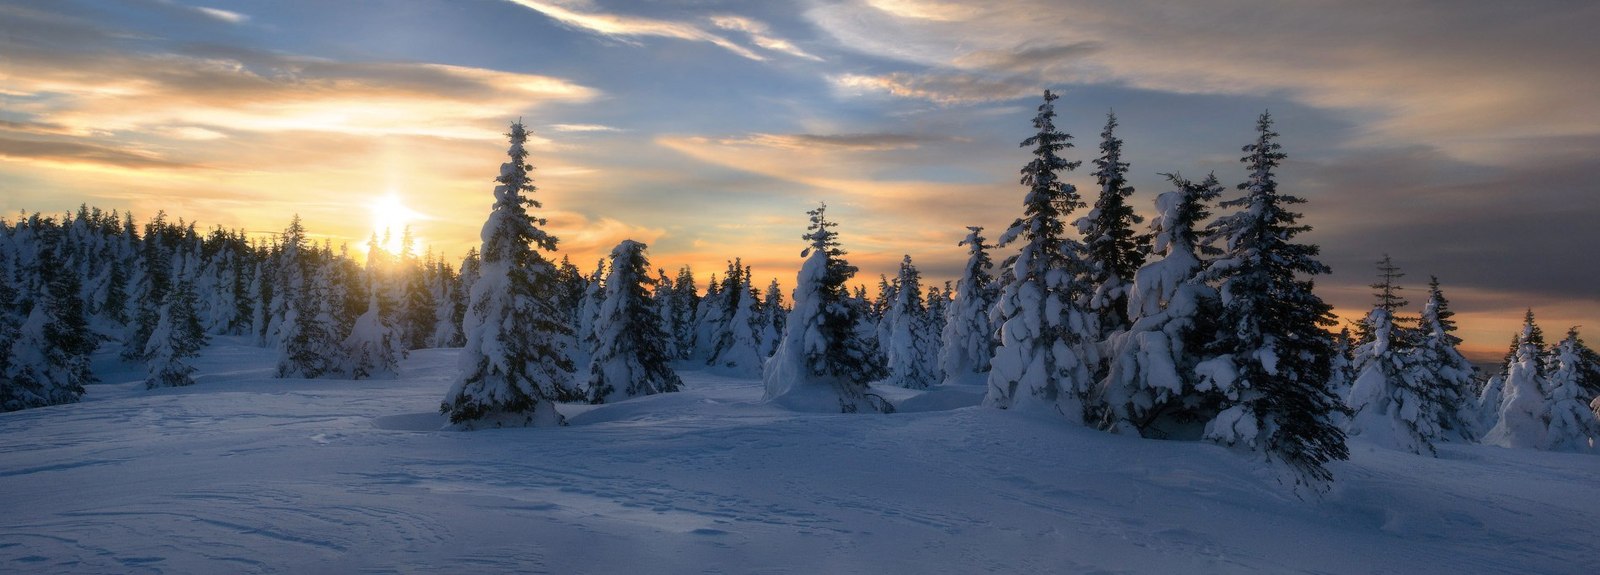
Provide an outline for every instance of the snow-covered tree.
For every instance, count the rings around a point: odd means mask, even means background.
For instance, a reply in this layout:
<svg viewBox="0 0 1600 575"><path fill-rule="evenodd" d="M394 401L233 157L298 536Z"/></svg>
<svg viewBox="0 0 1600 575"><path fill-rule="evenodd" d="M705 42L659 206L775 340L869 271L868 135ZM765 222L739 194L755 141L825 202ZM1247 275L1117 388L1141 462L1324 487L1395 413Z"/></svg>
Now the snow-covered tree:
<svg viewBox="0 0 1600 575"><path fill-rule="evenodd" d="M1214 390L1200 390L1194 368L1202 358L1203 339L1215 330L1213 322L1220 306L1217 292L1203 281L1197 226L1210 215L1207 205L1224 191L1213 174L1197 184L1174 174L1167 176L1176 189L1159 195L1155 201L1157 213L1150 224L1154 259L1144 264L1135 274L1127 297L1129 329L1113 333L1108 343L1107 373L1101 384L1101 402L1107 407L1100 427L1117 432L1166 439L1200 440L1206 423L1216 416L1224 399Z"/></svg>
<svg viewBox="0 0 1600 575"><path fill-rule="evenodd" d="M935 331L931 330L921 287L921 274L913 264L910 255L905 255L901 263L896 281L895 297L884 320L890 327L885 353L889 372L886 384L913 389L924 389L941 381L943 377L937 372Z"/></svg>
<svg viewBox="0 0 1600 575"><path fill-rule="evenodd" d="M606 292L604 282L606 272L605 261L602 259L597 261L596 267L584 282L585 287L578 306L578 321L574 328L577 347L570 355L577 364L586 366L599 342L597 327Z"/></svg>
<svg viewBox="0 0 1600 575"><path fill-rule="evenodd" d="M13 411L28 408L77 402L85 390L83 386L96 381L89 364L89 357L96 348L79 294L81 281L73 270L41 265L42 289L25 319L17 328L6 355L4 370L0 375L0 411ZM53 249L39 250L38 264L54 260Z"/></svg>
<svg viewBox="0 0 1600 575"><path fill-rule="evenodd" d="M718 371L745 377L759 377L766 355L762 352L759 329L760 301L755 295L750 279L750 270L742 266L741 260L737 259L730 265L717 301L725 309L718 315L724 319L710 334L714 343L707 365Z"/></svg>
<svg viewBox="0 0 1600 575"><path fill-rule="evenodd" d="M873 350L858 327L861 310L847 301L850 297L845 285L858 269L846 262L834 229L836 224L825 218L825 204L809 212L811 220L810 231L802 237L811 244L801 255L806 259L798 273L793 306L787 320L783 341L772 358L765 364L763 378L765 398L803 410L853 413L862 411L893 412L892 404L870 391L868 382L880 379L887 374L872 356Z"/></svg>
<svg viewBox="0 0 1600 575"><path fill-rule="evenodd" d="M1309 230L1288 207L1306 200L1279 192L1274 171L1284 157L1269 114L1264 113L1257 122L1258 140L1242 149L1249 176L1239 187L1246 195L1220 204L1240 211L1219 218L1210 225L1211 238L1224 243L1223 255L1209 265L1207 276L1221 282L1222 326L1212 351L1218 355L1197 367L1204 379L1200 387L1215 389L1226 397L1224 408L1206 427L1205 438L1220 444L1264 452L1270 458L1287 463L1297 474L1296 482L1319 490L1331 476L1324 463L1349 458L1344 435L1333 416L1344 407L1329 387L1332 344L1323 326L1334 325L1330 307L1312 292L1313 282L1299 276L1329 273L1329 268L1315 259L1320 250L1316 245L1293 242L1295 236Z"/></svg>
<svg viewBox="0 0 1600 575"><path fill-rule="evenodd" d="M1133 227L1143 221L1126 200L1135 191L1125 179L1130 165L1122 160L1122 140L1114 135L1118 124L1114 113L1108 113L1106 124L1101 134L1100 156L1093 161L1099 193L1088 215L1075 222L1083 237L1087 278L1094 291L1090 305L1097 313L1102 337L1129 328L1127 292L1149 249L1148 238L1137 234Z"/></svg>
<svg viewBox="0 0 1600 575"><path fill-rule="evenodd" d="M1443 432L1438 419L1443 401L1430 366L1411 340L1419 334L1394 325L1388 309L1381 302L1368 314L1363 331L1372 339L1355 350L1354 369L1358 375L1352 385L1347 403L1351 411L1347 434L1373 444L1419 454L1432 455L1436 453L1433 443Z"/></svg>
<svg viewBox="0 0 1600 575"><path fill-rule="evenodd" d="M538 251L554 251L558 239L541 228L547 220L532 216L527 209L543 207L528 195L534 191L524 145L528 135L520 122L511 125L509 160L501 166L494 206L482 230L481 275L473 285L464 329L468 341L461 353L461 371L441 406L441 412L449 415L451 422L467 429L482 425L548 425L565 423L553 406L556 401L581 398L581 394L569 386L569 374L574 370L561 342L572 335L562 311L555 307L554 267Z"/></svg>
<svg viewBox="0 0 1600 575"><path fill-rule="evenodd" d="M345 363L342 331L335 310L335 285L333 279L336 263L326 256L309 256L305 265L310 268L309 279L298 293L298 297L284 321L285 329L277 366L277 377L310 379L342 377Z"/></svg>
<svg viewBox="0 0 1600 575"><path fill-rule="evenodd" d="M347 363L344 370L353 379L391 379L398 375L399 357L404 350L387 311L392 309L394 304L388 298L388 291L381 285L380 276L381 248L375 235L369 242L365 280L365 290L367 294L367 306L364 313L355 320L350 332L343 342Z"/></svg>
<svg viewBox="0 0 1600 575"><path fill-rule="evenodd" d="M1419 325L1420 337L1416 348L1417 352L1427 363L1426 372L1431 378L1430 386L1436 389L1439 396L1439 410L1437 418L1445 439L1471 441L1477 436L1477 421L1474 391L1476 384L1474 368L1457 349L1462 339L1452 334L1457 329L1447 300L1441 291L1436 277L1430 277L1429 297L1420 316Z"/></svg>
<svg viewBox="0 0 1600 575"><path fill-rule="evenodd" d="M1600 420L1590 406L1594 398L1581 382L1585 368L1584 347L1574 328L1552 351L1544 418L1547 425L1545 440L1541 448L1550 450L1595 453L1600 450Z"/></svg>
<svg viewBox="0 0 1600 575"><path fill-rule="evenodd" d="M686 265L679 269L673 283L673 297L671 314L674 318L672 323L674 330L672 334L679 359L688 359L694 354L696 330L696 320L701 300L695 278L691 267Z"/></svg>
<svg viewBox="0 0 1600 575"><path fill-rule="evenodd" d="M1517 339L1517 351L1507 365L1495 394L1499 397L1493 425L1481 440L1484 444L1515 448L1543 448L1546 444L1546 398L1543 390L1547 385L1539 367L1544 352L1542 332L1534 322L1533 314L1530 309Z"/></svg>
<svg viewBox="0 0 1600 575"><path fill-rule="evenodd" d="M605 293L595 328L598 343L589 366L587 386L592 403L606 403L643 395L679 391L682 381L670 366L671 356L667 353L666 342L670 339L662 326L656 303L646 288L655 282L649 275L649 263L644 254L645 244L625 239L611 253L610 275L604 281Z"/></svg>
<svg viewBox="0 0 1600 575"><path fill-rule="evenodd" d="M188 362L199 355L207 340L205 328L201 325L196 302L197 298L193 285L185 279L180 279L168 292L166 299L163 303L158 321L150 337L144 354L147 358L149 376L145 383L147 388L187 386L194 383L192 375L196 369Z"/></svg>
<svg viewBox="0 0 1600 575"><path fill-rule="evenodd" d="M949 307L945 327L942 333L939 364L945 376L944 383L951 384L981 381L987 374L996 343L989 313L997 297L996 285L990 271L993 267L982 232L983 227L968 227L969 233L958 245L968 247L968 259L962 273L956 284L954 298Z"/></svg>
<svg viewBox="0 0 1600 575"><path fill-rule="evenodd" d="M778 346L784 332L788 310L785 305L785 300L780 287L776 278L773 278L764 294L765 298L761 304L760 339L762 346L761 352L764 358L769 357L773 354Z"/></svg>
<svg viewBox="0 0 1600 575"><path fill-rule="evenodd" d="M1053 103L1057 96L1047 90L1033 123L1038 132L1020 145L1033 148L1034 159L1021 170L1021 183L1029 188L1024 200L1025 212L999 239L998 248L1020 243L1019 252L1007 258L1001 267L1011 269L1013 276L1001 291L996 308L1000 340L991 364L984 404L1005 409L1040 409L1058 413L1075 423L1086 421L1087 397L1098 357L1096 346L1099 333L1094 314L1087 308L1091 288L1081 279L1086 270L1082 257L1084 245L1067 235L1066 216L1083 205L1074 186L1061 180L1059 174L1078 166L1059 157L1058 153L1071 145L1069 135L1055 129Z"/></svg>

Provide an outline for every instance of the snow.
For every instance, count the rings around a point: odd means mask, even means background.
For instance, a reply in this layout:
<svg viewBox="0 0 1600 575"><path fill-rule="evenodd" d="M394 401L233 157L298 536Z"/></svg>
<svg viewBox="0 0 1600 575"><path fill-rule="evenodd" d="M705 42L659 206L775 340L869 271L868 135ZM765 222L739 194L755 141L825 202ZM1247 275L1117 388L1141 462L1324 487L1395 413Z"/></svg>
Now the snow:
<svg viewBox="0 0 1600 575"><path fill-rule="evenodd" d="M1592 489L1600 457L1442 443L1438 459L1357 446L1350 462L1333 463L1336 485L1323 499L1296 499L1255 459L1206 443L1143 440L957 401L873 417L795 412L762 402L760 382L685 370L686 391L597 406L561 405L568 427L439 431L438 394L454 378L457 350L419 350L401 364L402 379L385 381L272 379L274 354L241 337L221 337L196 360L198 385L144 392L141 367L101 356L96 367L105 384L91 385L82 403L0 414L0 563L8 572L224 573L230 572L877 573L1199 572L1590 573L1600 499L1572 496ZM924 392L886 388L900 405L914 405Z"/></svg>

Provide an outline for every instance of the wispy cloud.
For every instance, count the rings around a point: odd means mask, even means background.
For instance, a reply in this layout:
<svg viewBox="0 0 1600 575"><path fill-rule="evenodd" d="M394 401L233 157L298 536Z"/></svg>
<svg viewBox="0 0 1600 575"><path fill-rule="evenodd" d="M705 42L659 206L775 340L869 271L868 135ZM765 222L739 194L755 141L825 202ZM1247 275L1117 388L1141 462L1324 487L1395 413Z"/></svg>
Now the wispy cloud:
<svg viewBox="0 0 1600 575"><path fill-rule="evenodd" d="M765 57L741 45L689 23L605 13L592 10L586 3L569 5L564 3L531 0L506 0L513 3L539 12L563 24L612 38L624 39L638 37L660 37L694 41L708 42L748 59L762 61Z"/></svg>
<svg viewBox="0 0 1600 575"><path fill-rule="evenodd" d="M241 24L249 20L249 16L241 13L227 10L209 7L195 7L195 10L207 16L220 21L232 24Z"/></svg>
<svg viewBox="0 0 1600 575"><path fill-rule="evenodd" d="M618 132L623 131L619 128L610 126L595 124L563 124L552 124L548 126L549 129L560 132L577 133L602 132Z"/></svg>
<svg viewBox="0 0 1600 575"><path fill-rule="evenodd" d="M764 49L814 61L821 61L822 59L803 50L787 40L774 36L767 24L744 17L731 15L720 15L711 17L712 22L716 27L726 30L742 32L748 35L753 43Z"/></svg>
<svg viewBox="0 0 1600 575"><path fill-rule="evenodd" d="M945 105L968 104L1008 100L1034 95L1038 90L1037 84L1013 78L994 78L983 75L954 72L946 73L918 73L897 72L880 75L844 74L829 78L836 90L848 94L884 93L897 97L919 99Z"/></svg>
<svg viewBox="0 0 1600 575"><path fill-rule="evenodd" d="M750 60L767 61L768 57L695 23L602 12L587 1L505 0L541 13L565 25L614 39L627 41L640 37L656 37L710 43ZM716 15L709 18L712 27L722 30L742 33L756 46L764 50L815 61L822 59L803 50L791 42L775 35L766 24L746 17L734 15Z"/></svg>

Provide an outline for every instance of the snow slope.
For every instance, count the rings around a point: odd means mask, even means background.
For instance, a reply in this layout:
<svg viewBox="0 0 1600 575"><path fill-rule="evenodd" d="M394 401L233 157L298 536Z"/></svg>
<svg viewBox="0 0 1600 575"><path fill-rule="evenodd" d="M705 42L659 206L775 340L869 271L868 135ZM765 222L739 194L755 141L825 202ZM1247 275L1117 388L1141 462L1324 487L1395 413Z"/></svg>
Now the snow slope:
<svg viewBox="0 0 1600 575"><path fill-rule="evenodd" d="M447 432L437 411L455 365L455 350L423 350L402 363L401 379L388 381L274 380L272 353L220 337L198 362L198 386L150 391L141 389L142 370L106 360L96 366L107 383L90 387L83 403L0 414L0 572L217 573L227 572L878 573L1214 572L1587 573L1599 531L1600 498L1593 497L1600 457L1442 443L1438 460L1353 443L1353 461L1333 466L1338 486L1322 500L1299 501L1255 462L1213 445L1141 440L978 406L982 389L880 390L910 409L889 416L793 413L760 403L761 383L684 371L686 391L597 406L562 406L570 427Z"/></svg>

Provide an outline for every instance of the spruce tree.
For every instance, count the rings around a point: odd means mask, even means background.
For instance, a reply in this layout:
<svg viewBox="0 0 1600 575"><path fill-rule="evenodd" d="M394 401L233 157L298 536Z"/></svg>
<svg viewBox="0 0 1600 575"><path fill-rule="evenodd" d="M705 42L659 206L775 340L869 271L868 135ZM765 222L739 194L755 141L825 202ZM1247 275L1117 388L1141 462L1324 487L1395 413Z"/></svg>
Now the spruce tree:
<svg viewBox="0 0 1600 575"><path fill-rule="evenodd" d="M1106 410L1099 424L1103 429L1155 438L1196 440L1202 437L1204 425L1216 416L1225 398L1214 390L1200 388L1194 369L1202 357L1204 341L1214 330L1214 320L1220 307L1218 292L1203 281L1203 250L1195 229L1210 215L1207 205L1222 193L1223 187L1212 174L1200 182L1192 182L1177 175L1167 175L1175 189L1156 197L1156 215L1150 225L1153 241L1152 258L1136 272L1127 299L1130 328L1111 335L1106 373L1099 389Z"/></svg>
<svg viewBox="0 0 1600 575"><path fill-rule="evenodd" d="M1437 389L1440 399L1438 421L1446 439L1471 440L1477 437L1475 405L1475 369L1458 350L1461 339L1453 334L1457 328L1452 318L1454 314L1440 288L1436 277L1430 277L1428 299L1423 308L1419 322L1420 339L1416 351L1428 364L1425 372L1430 378L1428 385Z"/></svg>
<svg viewBox="0 0 1600 575"><path fill-rule="evenodd" d="M1088 215L1075 223L1084 236L1086 273L1094 291L1091 307L1097 312L1102 337L1129 328L1127 300L1128 290L1149 249L1147 236L1141 236L1134 231L1134 226L1143 222L1143 217L1136 214L1126 200L1135 191L1125 180L1130 165L1122 160L1122 140L1114 134L1118 125L1115 113L1108 113L1105 127L1101 134L1100 156L1093 161L1099 194Z"/></svg>
<svg viewBox="0 0 1600 575"><path fill-rule="evenodd" d="M1334 325L1330 307L1312 292L1313 281L1301 277L1331 272L1317 259L1318 246L1293 242L1295 237L1311 228L1297 223L1301 215L1287 209L1306 200L1279 192L1274 171L1285 156L1275 139L1270 114L1263 113L1257 124L1258 140L1242 149L1249 176L1239 187L1246 195L1219 205L1240 210L1217 219L1209 228L1211 237L1224 243L1223 254L1209 265L1207 276L1221 283L1222 327L1212 350L1219 357L1204 364L1208 381L1201 385L1213 387L1227 397L1224 408L1207 427L1205 437L1220 444L1260 451L1298 471L1297 483L1320 489L1331 476L1324 464L1349 458L1344 435L1333 418L1344 406L1329 388L1332 345L1324 326Z"/></svg>
<svg viewBox="0 0 1600 575"><path fill-rule="evenodd" d="M998 295L995 280L992 275L993 264L988 254L989 246L982 235L983 227L968 227L969 233L958 245L968 247L968 259L956 284L954 298L949 307L948 320L942 333L939 364L944 374L944 384L950 384L980 381L989 370L996 343L989 313Z"/></svg>
<svg viewBox="0 0 1600 575"><path fill-rule="evenodd" d="M1541 361L1545 355L1542 332L1534 321L1533 313L1530 309L1525 316L1525 321L1516 338L1516 351L1506 368L1497 393L1499 400L1493 407L1494 419L1483 438L1483 443L1502 447L1539 449L1545 447L1547 430L1545 389L1548 385L1540 367Z"/></svg>
<svg viewBox="0 0 1600 575"><path fill-rule="evenodd" d="M449 415L451 422L467 429L483 425L547 425L564 423L564 418L553 408L556 401L581 398L581 394L570 388L568 377L574 368L560 343L572 333L556 303L555 268L538 252L555 250L558 239L541 228L547 221L529 214L529 209L543 206L528 195L534 192L524 147L528 135L520 122L511 125L509 162L502 164L494 194L495 204L482 230L481 275L474 284L464 328L468 341L461 353L462 370L441 404L441 412Z"/></svg>
<svg viewBox="0 0 1600 575"><path fill-rule="evenodd" d="M90 370L89 358L97 345L89 329L85 307L79 296L81 281L73 270L40 264L39 273L43 285L24 321L17 327L6 354L5 371L0 374L0 412L76 402L85 391L84 386L97 381ZM54 248L47 246L40 250L38 262L42 264L56 260Z"/></svg>
<svg viewBox="0 0 1600 575"><path fill-rule="evenodd" d="M197 297L193 285L185 279L180 279L169 291L144 354L148 359L149 376L145 383L147 388L187 386L195 383L192 377L195 369L188 361L197 356L206 343L207 337L196 308Z"/></svg>
<svg viewBox="0 0 1600 575"><path fill-rule="evenodd" d="M884 320L890 328L885 353L889 374L886 384L913 389L924 389L943 380L936 371L935 350L936 344L931 337L935 332L930 328L921 285L921 275L910 258L907 254L902 260L896 282L895 297Z"/></svg>
<svg viewBox="0 0 1600 575"><path fill-rule="evenodd" d="M1429 360L1412 341L1419 334L1394 324L1388 311L1381 302L1369 314L1364 323L1366 332L1371 340L1359 346L1354 353L1354 368L1358 375L1352 385L1347 405L1352 412L1347 433L1371 443L1418 454L1435 455L1434 441L1444 434L1438 417L1447 399L1437 385Z"/></svg>
<svg viewBox="0 0 1600 575"><path fill-rule="evenodd" d="M691 266L686 265L679 269L673 284L674 293L672 314L674 318L673 323L675 330L673 334L679 359L689 359L693 355L695 347L696 325L701 299Z"/></svg>
<svg viewBox="0 0 1600 575"><path fill-rule="evenodd" d="M347 364L344 370L353 379L392 379L398 375L399 358L405 349L390 319L394 304L389 298L388 291L383 287L380 275L382 255L381 249L375 234L369 242L364 285L367 303L364 313L357 318L343 343Z"/></svg>
<svg viewBox="0 0 1600 575"><path fill-rule="evenodd" d="M1016 220L998 240L998 248L1020 243L1018 254L1007 257L1001 268L1011 268L1012 278L1003 286L996 308L1000 340L992 361L985 404L1004 409L1044 409L1080 423L1086 421L1086 401L1096 367L1098 329L1094 315L1087 307L1091 289L1085 282L1084 245L1067 235L1066 217L1083 205L1074 186L1061 180L1059 174L1077 167L1057 154L1070 146L1070 136L1054 127L1056 95L1047 90L1032 125L1038 132L1020 144L1033 149L1034 159L1021 170L1021 184L1029 188L1024 198L1025 216Z"/></svg>
<svg viewBox="0 0 1600 575"><path fill-rule="evenodd" d="M782 291L776 278L773 278L764 293L765 297L761 306L761 310L763 317L761 324L762 329L760 340L762 344L762 358L770 357L774 353L780 342L785 329L785 323L788 311Z"/></svg>
<svg viewBox="0 0 1600 575"><path fill-rule="evenodd" d="M661 317L647 289L656 282L649 276L649 263L644 254L645 244L625 239L611 253L610 272L604 283L606 291L595 329L598 343L589 366L587 389L592 403L606 403L637 396L679 391L682 381L670 366L671 358L665 344L669 339L661 324Z"/></svg>
<svg viewBox="0 0 1600 575"><path fill-rule="evenodd" d="M868 384L887 375L873 356L874 350L858 327L863 310L857 305L852 305L846 284L858 270L842 257L846 254L837 240L836 224L825 217L826 204L809 212L811 224L803 238L811 244L801 255L806 259L798 273L793 306L786 323L784 338L774 356L765 364L763 378L766 399L786 404L799 409L853 413L862 411L893 412L893 405L871 391Z"/></svg>
<svg viewBox="0 0 1600 575"><path fill-rule="evenodd" d="M1588 362L1582 353L1586 349L1574 328L1550 351L1548 389L1543 418L1547 425L1545 440L1541 448L1549 450L1594 453L1600 450L1600 420L1590 406L1595 397L1582 384Z"/></svg>
<svg viewBox="0 0 1600 575"><path fill-rule="evenodd" d="M736 259L730 266L725 276L719 304L725 308L719 315L722 319L712 333L714 345L706 364L718 371L743 377L759 377L766 356L762 353L759 328L760 302L751 286L749 269L742 266L742 260Z"/></svg>

